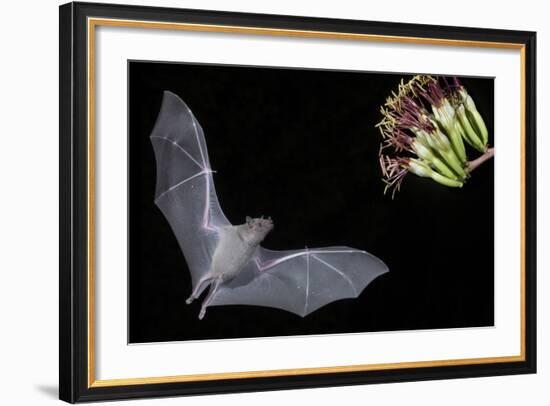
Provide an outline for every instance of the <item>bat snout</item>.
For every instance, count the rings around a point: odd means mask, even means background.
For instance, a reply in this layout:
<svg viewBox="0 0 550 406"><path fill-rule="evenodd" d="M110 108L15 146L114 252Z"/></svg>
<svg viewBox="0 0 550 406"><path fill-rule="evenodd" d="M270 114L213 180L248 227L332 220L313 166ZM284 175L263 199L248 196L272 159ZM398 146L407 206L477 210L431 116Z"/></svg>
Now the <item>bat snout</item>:
<svg viewBox="0 0 550 406"><path fill-rule="evenodd" d="M270 230L274 228L274 224L270 216L266 219L262 219L262 226Z"/></svg>

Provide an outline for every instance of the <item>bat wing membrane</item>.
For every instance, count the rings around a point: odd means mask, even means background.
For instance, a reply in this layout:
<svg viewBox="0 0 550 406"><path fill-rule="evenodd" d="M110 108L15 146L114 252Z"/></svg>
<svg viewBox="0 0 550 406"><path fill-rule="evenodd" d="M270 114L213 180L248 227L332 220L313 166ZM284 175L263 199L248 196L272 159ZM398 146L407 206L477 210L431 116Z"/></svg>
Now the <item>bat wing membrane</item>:
<svg viewBox="0 0 550 406"><path fill-rule="evenodd" d="M218 228L230 225L220 206L216 193L205 140L202 128L187 105L175 94L165 91L157 120L150 137L154 150L156 159L157 179L155 195L155 202L167 219L178 241L190 270L194 286L203 274L209 270L211 259L219 237Z"/></svg>
<svg viewBox="0 0 550 406"><path fill-rule="evenodd" d="M376 277L387 272L388 268L382 261L367 252L345 247L334 247L286 251L271 251L260 247L256 256L248 265L244 272L222 286L209 306L237 304L265 306L282 309L299 315L303 317L327 304L340 299L357 297Z"/></svg>

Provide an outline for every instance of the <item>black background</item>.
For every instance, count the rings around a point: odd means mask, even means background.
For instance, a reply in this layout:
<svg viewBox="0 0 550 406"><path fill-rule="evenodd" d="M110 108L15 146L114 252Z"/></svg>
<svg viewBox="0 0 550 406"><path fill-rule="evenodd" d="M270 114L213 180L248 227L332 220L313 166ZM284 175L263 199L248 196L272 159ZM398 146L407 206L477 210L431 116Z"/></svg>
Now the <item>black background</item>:
<svg viewBox="0 0 550 406"><path fill-rule="evenodd" d="M395 199L385 194L378 163L379 134L373 125L380 120L379 107L405 75L353 72L142 62L129 62L129 343L185 340L467 327L494 325L494 297L493 207L494 201L493 164L492 160L478 168L462 189L452 189L413 175L408 175ZM262 245L272 250L335 245L345 245L368 251L386 262L391 271L372 282L357 299L336 301L303 318L281 310L252 306L209 307L204 320L197 320L201 300L185 305L191 290L190 276L183 255L165 218L154 204L155 160L149 137L159 110L163 90L173 91L187 103L204 129L219 200L228 219L235 225L244 222L245 216L271 215L277 226ZM493 116L493 79L461 78L487 123L492 144ZM479 154L469 148L470 160Z"/></svg>

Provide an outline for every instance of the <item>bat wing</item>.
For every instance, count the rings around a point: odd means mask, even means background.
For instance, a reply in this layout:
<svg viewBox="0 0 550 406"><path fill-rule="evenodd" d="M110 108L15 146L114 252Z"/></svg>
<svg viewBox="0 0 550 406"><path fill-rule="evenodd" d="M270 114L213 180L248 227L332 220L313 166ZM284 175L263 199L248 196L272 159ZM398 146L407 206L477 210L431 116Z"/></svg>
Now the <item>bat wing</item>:
<svg viewBox="0 0 550 406"><path fill-rule="evenodd" d="M287 251L272 251L259 247L256 255L242 272L232 280L222 285L210 303L209 306L235 304L264 306L282 309L299 315L303 317L327 304L337 300L359 296L366 286L378 276L388 272L387 266L378 258L366 252L347 247L334 247Z"/></svg>
<svg viewBox="0 0 550 406"><path fill-rule="evenodd" d="M165 91L157 120L150 137L155 152L157 175L155 201L169 223L177 239L190 270L194 286L203 274L209 270L211 261L219 237L218 228L231 225L222 211L217 198L205 140L202 128L187 105L175 94Z"/></svg>

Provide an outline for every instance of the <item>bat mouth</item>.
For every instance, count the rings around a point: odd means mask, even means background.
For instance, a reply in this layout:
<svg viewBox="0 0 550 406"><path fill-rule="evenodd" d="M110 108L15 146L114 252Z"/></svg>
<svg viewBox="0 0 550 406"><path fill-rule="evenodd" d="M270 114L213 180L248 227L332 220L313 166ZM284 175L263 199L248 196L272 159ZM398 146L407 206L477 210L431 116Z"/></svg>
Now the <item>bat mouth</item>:
<svg viewBox="0 0 550 406"><path fill-rule="evenodd" d="M274 225L273 220L269 217L266 219L262 218L258 219L258 223L257 224L259 228L260 229L266 233L270 232L274 227Z"/></svg>
<svg viewBox="0 0 550 406"><path fill-rule="evenodd" d="M270 229L274 228L274 226L273 222L265 222L261 224L260 228L267 229L271 230Z"/></svg>
<svg viewBox="0 0 550 406"><path fill-rule="evenodd" d="M259 217L261 218L255 219L257 223L261 224L263 226L273 226L273 221L271 217L264 218L264 216Z"/></svg>

